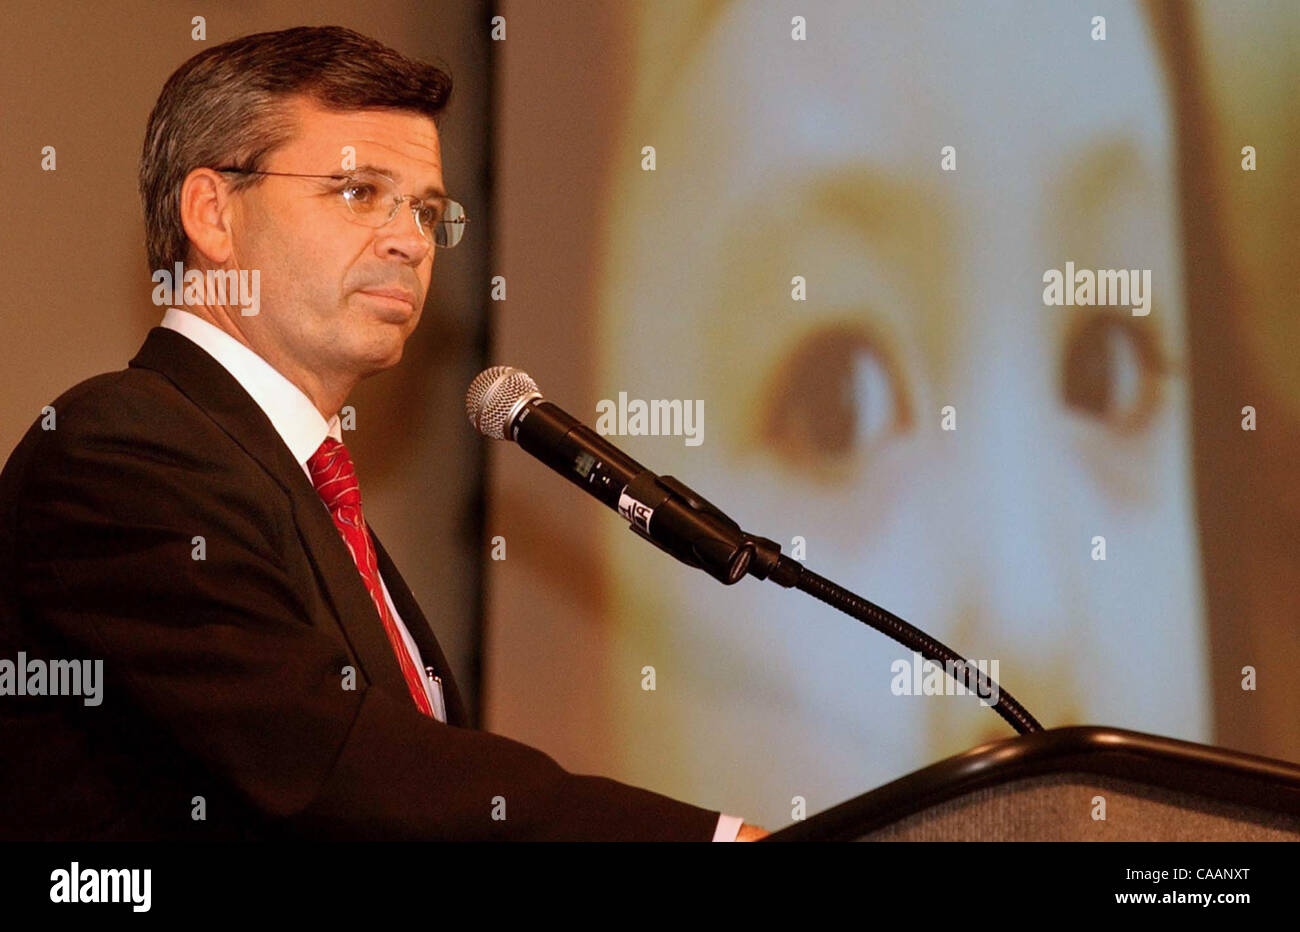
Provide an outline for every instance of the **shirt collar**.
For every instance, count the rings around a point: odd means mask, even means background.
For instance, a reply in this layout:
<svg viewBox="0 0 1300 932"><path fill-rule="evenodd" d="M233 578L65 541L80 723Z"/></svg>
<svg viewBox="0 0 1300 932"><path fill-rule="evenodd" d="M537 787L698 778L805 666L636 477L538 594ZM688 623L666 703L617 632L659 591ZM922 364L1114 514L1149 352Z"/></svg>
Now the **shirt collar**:
<svg viewBox="0 0 1300 932"><path fill-rule="evenodd" d="M166 311L160 325L183 335L208 353L234 377L266 415L295 458L310 478L307 462L327 436L341 442L341 424L337 414L326 420L306 394L255 352L216 326L185 310L173 307Z"/></svg>

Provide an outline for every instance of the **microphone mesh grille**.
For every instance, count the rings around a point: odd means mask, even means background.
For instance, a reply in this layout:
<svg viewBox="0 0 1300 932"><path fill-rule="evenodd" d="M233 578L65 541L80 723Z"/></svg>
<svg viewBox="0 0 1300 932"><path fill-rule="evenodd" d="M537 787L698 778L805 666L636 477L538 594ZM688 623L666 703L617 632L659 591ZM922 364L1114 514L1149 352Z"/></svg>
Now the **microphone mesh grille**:
<svg viewBox="0 0 1300 932"><path fill-rule="evenodd" d="M483 371L470 383L466 398L467 414L472 425L480 432L494 439L506 439L507 419L512 408L523 398L532 394L540 395L537 385L528 374L510 366L494 366Z"/></svg>

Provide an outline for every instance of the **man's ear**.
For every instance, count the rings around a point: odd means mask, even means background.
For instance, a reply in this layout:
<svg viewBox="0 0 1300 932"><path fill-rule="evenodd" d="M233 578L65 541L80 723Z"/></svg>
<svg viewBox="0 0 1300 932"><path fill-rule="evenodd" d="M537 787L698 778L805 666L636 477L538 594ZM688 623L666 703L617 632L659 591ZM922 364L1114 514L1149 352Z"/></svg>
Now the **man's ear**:
<svg viewBox="0 0 1300 932"><path fill-rule="evenodd" d="M182 224L193 249L211 265L218 266L226 262L233 252L231 216L232 201L227 180L223 175L208 168L197 168L190 172L182 184L180 206Z"/></svg>

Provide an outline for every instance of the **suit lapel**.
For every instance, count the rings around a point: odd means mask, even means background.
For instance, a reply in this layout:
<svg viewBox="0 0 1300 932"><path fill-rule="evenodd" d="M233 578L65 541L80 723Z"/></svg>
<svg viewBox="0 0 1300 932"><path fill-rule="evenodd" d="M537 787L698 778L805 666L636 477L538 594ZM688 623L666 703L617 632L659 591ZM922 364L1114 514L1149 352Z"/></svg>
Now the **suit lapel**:
<svg viewBox="0 0 1300 932"><path fill-rule="evenodd" d="M413 595L371 527L370 536L375 547L380 571L395 606L410 634L415 641L426 664L431 665L442 680L448 724L468 727L467 712L454 679L450 665L440 648L431 628Z"/></svg>
<svg viewBox="0 0 1300 932"><path fill-rule="evenodd" d="M208 353L181 334L166 328L154 327L129 366L153 369L166 377L232 437L288 494L301 541L316 571L319 584L326 593L363 675L372 683L404 697L410 695L398 663L363 580L324 503L266 415L232 375ZM447 667L439 651L440 672Z"/></svg>

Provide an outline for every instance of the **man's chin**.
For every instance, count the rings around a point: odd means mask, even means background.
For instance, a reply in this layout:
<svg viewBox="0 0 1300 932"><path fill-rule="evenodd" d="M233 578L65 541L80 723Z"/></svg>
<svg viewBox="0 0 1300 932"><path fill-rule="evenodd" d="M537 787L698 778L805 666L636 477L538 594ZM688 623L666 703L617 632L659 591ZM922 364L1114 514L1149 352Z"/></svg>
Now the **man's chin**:
<svg viewBox="0 0 1300 932"><path fill-rule="evenodd" d="M374 374L397 366L403 357L404 340L397 343L393 349L387 352L377 352L369 358L365 375Z"/></svg>
<svg viewBox="0 0 1300 932"><path fill-rule="evenodd" d="M405 343L409 333L406 327L392 324L375 323L364 347L358 347L359 367L363 377L389 369L399 364L403 356Z"/></svg>

